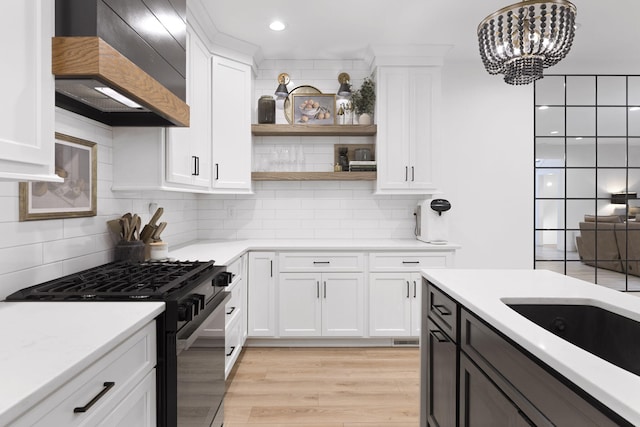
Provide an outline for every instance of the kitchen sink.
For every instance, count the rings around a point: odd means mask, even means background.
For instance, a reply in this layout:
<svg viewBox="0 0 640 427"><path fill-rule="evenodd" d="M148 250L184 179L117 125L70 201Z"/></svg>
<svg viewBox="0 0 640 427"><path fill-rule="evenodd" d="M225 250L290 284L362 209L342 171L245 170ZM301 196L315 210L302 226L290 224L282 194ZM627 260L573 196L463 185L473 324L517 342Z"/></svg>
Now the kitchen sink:
<svg viewBox="0 0 640 427"><path fill-rule="evenodd" d="M619 367L640 376L640 322L628 318L599 307L583 304L575 305L540 303L510 304L508 306L524 317L569 342Z"/></svg>

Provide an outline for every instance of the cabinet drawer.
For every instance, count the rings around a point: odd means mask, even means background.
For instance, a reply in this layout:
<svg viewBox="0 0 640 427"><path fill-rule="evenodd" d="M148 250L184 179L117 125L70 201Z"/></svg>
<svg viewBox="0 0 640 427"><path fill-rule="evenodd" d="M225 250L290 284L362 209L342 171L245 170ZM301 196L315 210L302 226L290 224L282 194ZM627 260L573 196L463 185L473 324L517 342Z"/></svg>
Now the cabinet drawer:
<svg viewBox="0 0 640 427"><path fill-rule="evenodd" d="M156 331L154 321L119 345L109 353L82 372L34 408L11 426L65 426L96 425L99 417L112 410L156 365ZM74 408L88 407L91 400L101 395L85 412L74 412Z"/></svg>
<svg viewBox="0 0 640 427"><path fill-rule="evenodd" d="M310 253L299 252L295 253L279 253L279 272L302 272L325 271L348 272L360 272L364 270L364 255L361 253Z"/></svg>
<svg viewBox="0 0 640 427"><path fill-rule="evenodd" d="M445 268L450 265L451 253L369 253L369 265L371 271L415 271L426 268Z"/></svg>
<svg viewBox="0 0 640 427"><path fill-rule="evenodd" d="M240 354L242 347L242 335L241 320L238 316L228 327L225 334L225 377L227 377Z"/></svg>
<svg viewBox="0 0 640 427"><path fill-rule="evenodd" d="M242 278L242 270L244 262L244 257L241 257L231 263L226 267L226 272L230 272L234 275L233 282L237 281L238 279Z"/></svg>
<svg viewBox="0 0 640 427"><path fill-rule="evenodd" d="M226 327L237 317L239 317L242 310L242 298L243 298L241 286L237 286L231 290L231 297L226 304L225 309L225 323Z"/></svg>
<svg viewBox="0 0 640 427"><path fill-rule="evenodd" d="M441 291L429 283L428 286L428 316L452 339L456 342L458 341L457 323L458 315L456 302Z"/></svg>
<svg viewBox="0 0 640 427"><path fill-rule="evenodd" d="M613 421L593 406L600 404L594 399L589 402L550 373L551 368L545 370L543 362L531 360L532 356L528 356L467 310L461 309L461 350L487 374L537 425L594 426L600 427L622 425ZM547 424L537 421L534 414L540 411L549 422Z"/></svg>

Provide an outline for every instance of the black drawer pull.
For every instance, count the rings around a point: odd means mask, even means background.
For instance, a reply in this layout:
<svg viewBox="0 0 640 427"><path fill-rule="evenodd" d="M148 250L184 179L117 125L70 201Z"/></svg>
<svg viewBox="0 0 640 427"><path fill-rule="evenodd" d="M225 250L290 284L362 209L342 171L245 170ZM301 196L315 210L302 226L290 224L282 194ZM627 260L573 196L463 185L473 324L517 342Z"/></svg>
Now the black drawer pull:
<svg viewBox="0 0 640 427"><path fill-rule="evenodd" d="M441 343L444 342L449 342L449 340L447 336L441 331L436 329L437 330L431 330L429 331L432 336L439 342Z"/></svg>
<svg viewBox="0 0 640 427"><path fill-rule="evenodd" d="M433 309L443 316L447 316L452 314L452 312L443 305L433 304L432 307Z"/></svg>
<svg viewBox="0 0 640 427"><path fill-rule="evenodd" d="M235 311L236 307L234 306L232 306L230 311L225 314L230 315Z"/></svg>
<svg viewBox="0 0 640 427"><path fill-rule="evenodd" d="M420 261L402 261L403 264L420 264Z"/></svg>
<svg viewBox="0 0 640 427"><path fill-rule="evenodd" d="M231 356L234 352L236 347L234 346L229 347L231 348L230 352L226 354L227 357Z"/></svg>
<svg viewBox="0 0 640 427"><path fill-rule="evenodd" d="M315 261L312 263L317 264L330 264L330 261Z"/></svg>
<svg viewBox="0 0 640 427"><path fill-rule="evenodd" d="M103 385L104 388L90 401L84 406L80 407L75 407L73 411L75 413L82 413L86 412L99 400L115 385L115 382L104 382Z"/></svg>

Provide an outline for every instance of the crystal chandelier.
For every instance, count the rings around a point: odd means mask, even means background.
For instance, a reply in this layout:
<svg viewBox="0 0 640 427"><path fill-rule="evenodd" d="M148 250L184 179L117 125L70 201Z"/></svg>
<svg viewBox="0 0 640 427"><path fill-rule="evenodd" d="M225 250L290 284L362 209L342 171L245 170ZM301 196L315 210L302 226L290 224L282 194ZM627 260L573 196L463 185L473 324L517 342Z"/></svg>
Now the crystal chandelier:
<svg viewBox="0 0 640 427"><path fill-rule="evenodd" d="M478 27L478 35L480 55L487 71L491 74L504 74L505 82L515 85L528 84L543 77L543 69L555 65L567 55L573 42L575 27L576 7L567 0L526 0L503 8L485 18Z"/></svg>

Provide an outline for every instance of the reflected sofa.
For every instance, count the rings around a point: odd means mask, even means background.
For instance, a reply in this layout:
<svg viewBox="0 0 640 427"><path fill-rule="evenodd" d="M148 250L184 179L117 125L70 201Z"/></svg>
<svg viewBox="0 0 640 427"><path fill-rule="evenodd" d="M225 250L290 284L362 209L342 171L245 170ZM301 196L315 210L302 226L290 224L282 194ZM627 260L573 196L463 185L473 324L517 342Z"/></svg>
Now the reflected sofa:
<svg viewBox="0 0 640 427"><path fill-rule="evenodd" d="M587 265L640 276L640 222L631 221L627 223L623 222L620 216L616 215L601 216L585 215L585 221L579 223L580 235L576 237L576 244L581 261Z"/></svg>

